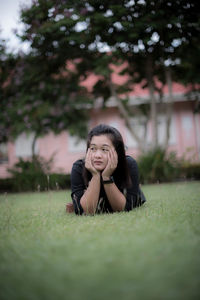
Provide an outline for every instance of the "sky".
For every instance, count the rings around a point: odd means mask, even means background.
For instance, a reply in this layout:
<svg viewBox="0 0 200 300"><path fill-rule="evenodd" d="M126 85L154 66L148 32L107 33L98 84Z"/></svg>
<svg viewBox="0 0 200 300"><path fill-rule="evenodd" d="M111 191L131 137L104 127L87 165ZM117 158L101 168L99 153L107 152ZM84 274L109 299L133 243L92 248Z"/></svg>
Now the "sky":
<svg viewBox="0 0 200 300"><path fill-rule="evenodd" d="M1 29L0 37L9 40L7 44L9 49L14 51L20 49L26 50L29 46L26 44L22 45L15 35L14 36L13 30L17 28L17 29L21 29L22 28L22 24L20 24L19 17L20 5L24 5L22 4L29 5L31 2L31 0L0 0L0 31Z"/></svg>

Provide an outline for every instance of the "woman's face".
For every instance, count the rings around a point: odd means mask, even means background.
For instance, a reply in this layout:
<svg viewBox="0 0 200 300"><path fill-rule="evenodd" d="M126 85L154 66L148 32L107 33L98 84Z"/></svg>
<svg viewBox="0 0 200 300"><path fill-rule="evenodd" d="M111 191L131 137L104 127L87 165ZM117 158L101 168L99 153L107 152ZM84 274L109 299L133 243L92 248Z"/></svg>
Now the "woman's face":
<svg viewBox="0 0 200 300"><path fill-rule="evenodd" d="M108 156L109 150L113 147L114 147L111 140L110 139L107 135L102 135L98 136L93 136L90 143L91 157L92 163L95 169L99 171L103 171L105 168L107 164L108 160Z"/></svg>

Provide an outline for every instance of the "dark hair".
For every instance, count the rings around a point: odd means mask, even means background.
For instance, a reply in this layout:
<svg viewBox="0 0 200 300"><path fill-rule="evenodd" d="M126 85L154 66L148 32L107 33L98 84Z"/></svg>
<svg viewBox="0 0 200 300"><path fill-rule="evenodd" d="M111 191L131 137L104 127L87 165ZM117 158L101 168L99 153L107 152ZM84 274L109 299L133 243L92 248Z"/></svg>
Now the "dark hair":
<svg viewBox="0 0 200 300"><path fill-rule="evenodd" d="M110 139L117 153L118 157L118 164L116 169L113 174L114 179L117 184L122 187L126 187L130 185L130 176L126 158L125 150L125 146L123 140L123 139L119 131L115 128L104 124L100 124L92 129L89 133L87 139L87 151L90 146L91 141L94 136L107 135ZM83 173L84 179L87 185L91 177L91 175L89 171L84 167L83 169Z"/></svg>

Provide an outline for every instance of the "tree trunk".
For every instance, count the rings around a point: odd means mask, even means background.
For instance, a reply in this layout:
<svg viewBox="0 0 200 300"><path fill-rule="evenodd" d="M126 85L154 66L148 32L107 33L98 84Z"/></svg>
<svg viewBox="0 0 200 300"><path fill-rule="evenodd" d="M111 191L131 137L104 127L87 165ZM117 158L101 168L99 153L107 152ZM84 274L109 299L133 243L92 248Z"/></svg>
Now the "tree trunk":
<svg viewBox="0 0 200 300"><path fill-rule="evenodd" d="M150 112L152 127L152 144L153 148L156 148L158 145L158 131L157 112L157 107L155 93L153 75L153 66L152 57L149 55L147 59L147 69L146 69L148 85L150 100Z"/></svg>
<svg viewBox="0 0 200 300"><path fill-rule="evenodd" d="M167 82L168 90L167 108L166 109L166 135L164 144L164 148L165 150L168 146L170 137L170 128L172 115L173 107L173 99L172 82L171 73L169 68L165 68L166 82Z"/></svg>
<svg viewBox="0 0 200 300"><path fill-rule="evenodd" d="M111 80L109 78L109 84L111 92L112 97L116 100L117 106L119 110L125 121L126 126L129 130L133 138L137 141L139 149L143 152L145 149L146 148L143 140L137 135L132 126L131 123L130 117L128 113L121 100L118 96L116 92L113 84Z"/></svg>
<svg viewBox="0 0 200 300"><path fill-rule="evenodd" d="M34 135L34 136L32 144L32 158L36 157L35 156L35 149L36 143L38 136L35 132Z"/></svg>

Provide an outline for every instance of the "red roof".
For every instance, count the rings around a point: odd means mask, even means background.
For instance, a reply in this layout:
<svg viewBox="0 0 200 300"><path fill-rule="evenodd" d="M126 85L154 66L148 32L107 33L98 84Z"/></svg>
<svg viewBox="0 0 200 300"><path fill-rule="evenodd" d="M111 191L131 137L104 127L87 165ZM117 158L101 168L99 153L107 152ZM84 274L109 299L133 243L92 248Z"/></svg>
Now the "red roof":
<svg viewBox="0 0 200 300"><path fill-rule="evenodd" d="M120 85L124 83L128 80L128 75L119 75L119 74L122 70L124 68L124 64L123 66L118 66L112 65L113 72L111 77L114 84ZM133 85L133 89L130 93L129 91L129 96L142 97L148 96L149 93L148 88L142 88L142 84L135 84ZM97 81L101 77L94 74L90 74L87 78L82 81L82 85L86 87L90 92ZM172 89L174 94L183 94L191 90L191 86L186 87L178 83L174 82L172 85ZM168 94L168 89L167 85L163 87L163 92L164 94ZM156 85L161 87L161 83L157 80Z"/></svg>

